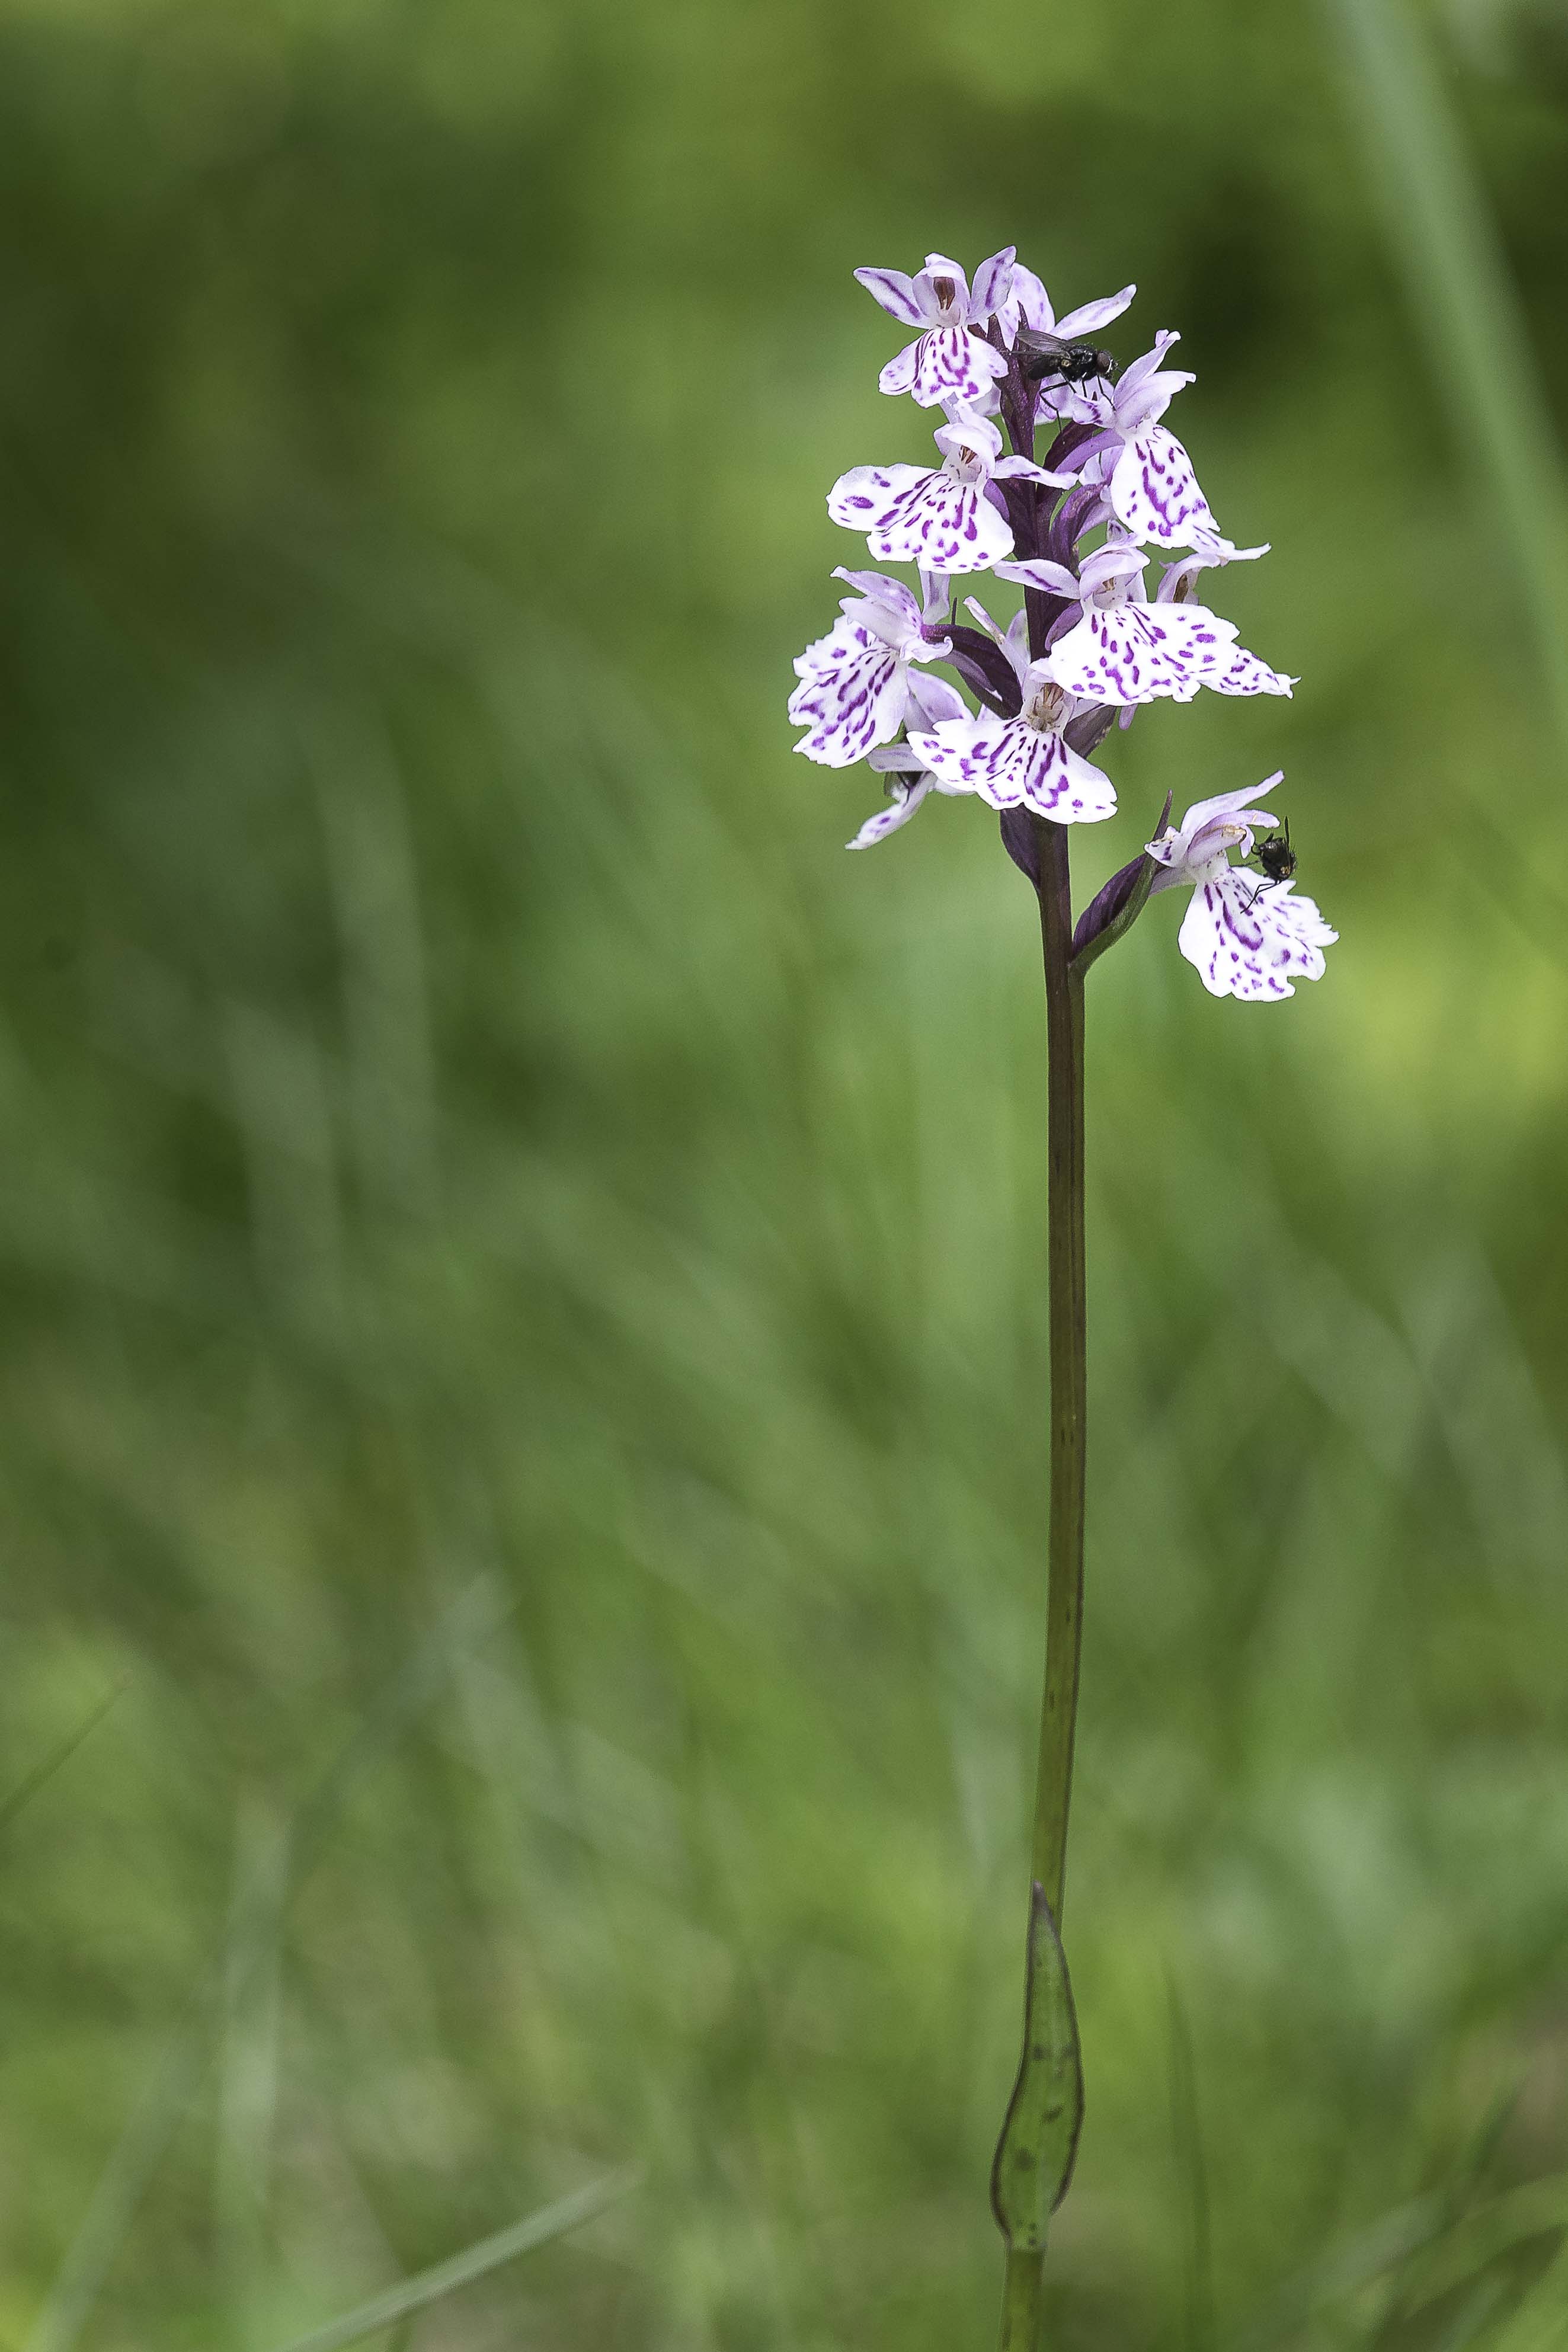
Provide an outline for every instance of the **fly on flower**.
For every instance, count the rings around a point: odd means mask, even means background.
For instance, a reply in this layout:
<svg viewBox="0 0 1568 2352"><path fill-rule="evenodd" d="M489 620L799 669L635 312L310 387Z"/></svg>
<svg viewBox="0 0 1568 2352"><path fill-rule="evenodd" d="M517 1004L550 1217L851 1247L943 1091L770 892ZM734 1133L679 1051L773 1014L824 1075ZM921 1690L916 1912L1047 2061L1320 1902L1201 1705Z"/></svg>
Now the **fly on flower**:
<svg viewBox="0 0 1568 2352"><path fill-rule="evenodd" d="M1084 341L1067 341L1056 333L1030 328L1018 329L1015 344L1029 355L1023 370L1026 380L1037 383L1058 382L1074 385L1096 380L1113 383L1118 373L1118 362L1109 351Z"/></svg>
<svg viewBox="0 0 1568 2352"><path fill-rule="evenodd" d="M1258 1002L1292 996L1295 979L1320 979L1325 969L1322 949L1338 939L1312 899L1295 895L1291 877L1296 863L1286 836L1268 836L1270 850L1277 842L1291 863L1286 875L1251 884L1244 869L1229 863L1233 848L1245 859L1260 853L1256 828L1278 824L1278 817L1257 803L1283 779L1279 771L1260 785L1217 795L1189 807L1180 827L1168 826L1145 852L1158 867L1150 895L1180 886L1192 886L1194 895L1179 932L1178 946L1212 994Z"/></svg>

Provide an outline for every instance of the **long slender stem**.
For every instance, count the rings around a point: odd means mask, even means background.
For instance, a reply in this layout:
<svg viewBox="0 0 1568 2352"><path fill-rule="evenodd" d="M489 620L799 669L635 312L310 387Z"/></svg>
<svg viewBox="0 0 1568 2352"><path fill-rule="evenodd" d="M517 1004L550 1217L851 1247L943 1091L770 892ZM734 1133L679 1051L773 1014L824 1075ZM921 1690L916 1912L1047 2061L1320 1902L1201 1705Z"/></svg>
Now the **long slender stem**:
<svg viewBox="0 0 1568 2352"><path fill-rule="evenodd" d="M1068 838L1064 828L1045 825L1040 898L1047 1011L1047 1198L1051 1425L1047 1656L1040 1729L1031 1876L1044 1887L1060 1931L1079 1682L1083 1580L1086 1408L1086 1304L1084 1174L1083 981L1070 970L1071 919L1068 883Z"/></svg>
<svg viewBox="0 0 1568 2352"><path fill-rule="evenodd" d="M1063 827L1039 823L1040 907L1047 1014L1047 1191L1050 1400L1050 1480L1047 1645L1031 1853L1031 1879L1043 1887L1059 1928L1064 1903L1066 1852L1079 1684L1082 1613L1086 1411L1086 1273L1085 1269L1083 982L1070 969L1071 932L1068 835ZM1036 2352L1040 2341L1044 2254L1008 2249L1001 2336L1002 2352Z"/></svg>
<svg viewBox="0 0 1568 2352"><path fill-rule="evenodd" d="M1084 1192L1083 974L1072 970L1073 923L1068 828L1037 818L1031 820L1036 842L1047 1025L1047 1226L1050 1412L1050 1468L1047 1652L1039 1738L1030 1876L1043 1889L1060 1930L1079 1682L1082 1609L1086 1411L1086 1293ZM1001 2331L1001 2352L1037 2352L1041 2340L1044 2252L1008 2245ZM1014 364L1003 391L1002 411L1016 452L1033 457L1035 393ZM1026 593L1031 657L1044 655L1052 606L1038 591ZM1037 506L1035 538L1039 539L1044 509Z"/></svg>

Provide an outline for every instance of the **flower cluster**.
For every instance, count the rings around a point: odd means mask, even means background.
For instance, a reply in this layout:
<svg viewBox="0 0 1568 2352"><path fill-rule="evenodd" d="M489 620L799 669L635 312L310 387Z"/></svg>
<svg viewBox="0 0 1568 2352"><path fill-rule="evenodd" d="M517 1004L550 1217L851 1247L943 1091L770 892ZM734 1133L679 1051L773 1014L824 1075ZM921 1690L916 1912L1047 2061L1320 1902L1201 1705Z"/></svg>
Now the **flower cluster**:
<svg viewBox="0 0 1568 2352"><path fill-rule="evenodd" d="M1289 695L1294 682L1238 644L1237 628L1194 595L1202 573L1267 553L1223 536L1184 447L1162 420L1191 373L1164 364L1178 337L1166 331L1124 370L1088 341L1128 309L1133 287L1057 318L1044 284L1006 249L980 265L972 284L957 263L933 253L919 274L861 268L857 278L915 338L880 371L880 390L942 412L935 465L856 466L827 494L831 519L864 537L876 562L915 566L920 593L883 571L837 571L850 590L834 626L797 658L788 716L805 730L795 749L824 766L868 762L885 778L889 798L848 845L864 848L903 825L932 791L1063 824L1103 822L1116 812L1115 790L1092 758L1110 730L1154 699L1191 700L1204 688L1225 696ZM1262 1000L1293 993L1293 979L1320 977L1333 932L1293 887L1294 856L1249 788L1202 802L1145 848L1142 898L1184 883L1194 888L1179 944L1212 993ZM966 592L983 572L1024 590L1024 607L1004 626L965 592L966 623L953 616L954 582ZM932 670L945 662L980 708ZM1033 455L1042 427L1052 435L1042 464Z"/></svg>

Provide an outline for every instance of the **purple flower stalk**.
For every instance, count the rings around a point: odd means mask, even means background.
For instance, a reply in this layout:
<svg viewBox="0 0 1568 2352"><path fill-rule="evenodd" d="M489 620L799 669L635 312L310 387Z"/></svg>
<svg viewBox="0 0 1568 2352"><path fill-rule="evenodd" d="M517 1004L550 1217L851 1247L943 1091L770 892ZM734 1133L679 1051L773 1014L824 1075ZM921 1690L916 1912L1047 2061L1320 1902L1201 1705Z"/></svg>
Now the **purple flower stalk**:
<svg viewBox="0 0 1568 2352"><path fill-rule="evenodd" d="M838 572L853 591L835 625L799 657L788 716L805 730L795 749L829 768L866 762L885 779L887 800L848 845L864 849L900 829L930 796L977 799L999 814L1003 843L1038 896L1046 982L1050 1377L1050 1488L1046 1664L1031 1860L1024 2052L992 2174L992 2203L1007 2247L1003 2352L1037 2352L1047 2225L1069 2184L1083 2104L1077 2028L1061 1931L1082 1611L1086 1358L1083 1135L1084 980L1163 891L1191 887L1177 944L1211 994L1262 1003L1292 995L1297 980L1320 978L1335 933L1294 886L1295 851L1263 801L1282 779L1213 794L1171 825L1169 799L1152 836L1073 919L1068 827L1113 818L1117 794L1092 755L1153 700L1289 694L1296 682L1238 644L1237 628L1194 593L1200 575L1268 552L1225 538L1165 411L1193 373L1163 364L1178 337L1165 331L1123 371L1090 341L1133 300L1133 287L1057 317L1045 286L1007 247L979 266L972 284L958 263L933 254L915 277L879 268L855 273L886 311L917 334L880 372L880 389L942 410L938 466L857 466L827 495L832 520L864 536L876 561L919 567L919 593L881 572ZM1001 625L972 594L956 620L950 581L987 572L1023 591L1022 609ZM1164 559L1152 596L1145 578L1154 552Z"/></svg>

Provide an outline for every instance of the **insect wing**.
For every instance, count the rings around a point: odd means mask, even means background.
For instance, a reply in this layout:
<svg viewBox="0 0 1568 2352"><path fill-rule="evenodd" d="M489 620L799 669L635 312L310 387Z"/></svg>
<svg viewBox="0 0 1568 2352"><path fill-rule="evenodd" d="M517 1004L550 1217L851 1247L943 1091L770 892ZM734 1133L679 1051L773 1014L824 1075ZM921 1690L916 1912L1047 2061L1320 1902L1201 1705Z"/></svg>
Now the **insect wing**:
<svg viewBox="0 0 1568 2352"><path fill-rule="evenodd" d="M1072 347L1061 338L1047 331L1029 329L1019 326L1016 335L1016 345L1030 354L1034 362L1025 372L1036 381L1047 374L1059 372Z"/></svg>

